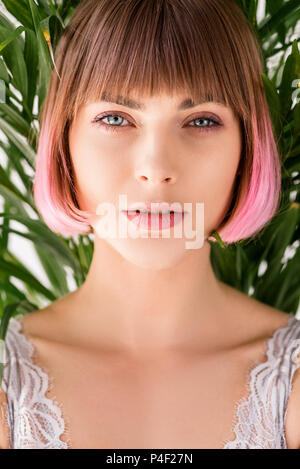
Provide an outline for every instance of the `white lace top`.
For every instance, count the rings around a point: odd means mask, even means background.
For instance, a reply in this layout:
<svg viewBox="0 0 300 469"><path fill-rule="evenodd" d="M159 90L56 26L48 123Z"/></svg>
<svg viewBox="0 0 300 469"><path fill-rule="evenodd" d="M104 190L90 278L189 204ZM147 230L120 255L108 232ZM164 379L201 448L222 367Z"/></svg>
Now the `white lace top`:
<svg viewBox="0 0 300 469"><path fill-rule="evenodd" d="M277 329L266 342L266 360L255 365L250 368L247 385L249 394L235 405L235 421L232 428L236 438L231 441L226 441L223 449L287 449L285 434L285 421L288 399L291 392L294 373L300 365L300 320L289 314L286 326ZM45 370L37 365L34 360L35 348L22 331L22 325L18 320L19 315L10 319L5 339L2 389L6 394L7 402L3 404L5 411L5 422L9 429L10 441L10 449L68 449L72 447L70 439L62 442L61 436L66 434L66 422L63 418L61 405L57 403L55 399L46 397L51 378Z"/></svg>

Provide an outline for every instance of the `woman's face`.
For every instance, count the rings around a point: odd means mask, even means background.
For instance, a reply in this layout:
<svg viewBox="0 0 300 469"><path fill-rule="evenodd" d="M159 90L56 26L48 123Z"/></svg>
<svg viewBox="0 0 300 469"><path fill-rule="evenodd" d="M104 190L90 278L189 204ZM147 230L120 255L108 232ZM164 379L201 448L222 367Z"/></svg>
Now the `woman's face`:
<svg viewBox="0 0 300 469"><path fill-rule="evenodd" d="M192 108L186 94L179 94L175 96L161 95L146 99L138 99L130 96L131 102L119 101L124 104L117 104L111 96L109 101L90 102L81 107L70 128L69 137L69 146L74 169L80 209L95 213L95 223L92 223L97 242L97 221L104 217L96 214L98 204L107 203L116 208L116 225L122 216L119 195L126 195L128 206L137 202L150 202L157 201L171 203L178 202L183 209L186 202L188 212L181 223L191 228L182 228L182 236L173 237L175 228L171 228L167 237L163 237L161 232L156 232L156 236L139 231L134 224L138 237L110 237L105 240L118 251L123 258L141 267L155 269L167 268L176 264L190 253L196 253L195 249L187 249L186 243L195 240L196 236L185 235L185 229L201 232L205 238L216 229L226 214L232 198L236 174L242 150L242 138L240 126L231 108L214 102L198 104ZM203 223L196 205L204 207ZM142 106L131 107L132 100L141 102ZM110 118L103 114L113 114ZM180 106L184 100L186 105Z"/></svg>

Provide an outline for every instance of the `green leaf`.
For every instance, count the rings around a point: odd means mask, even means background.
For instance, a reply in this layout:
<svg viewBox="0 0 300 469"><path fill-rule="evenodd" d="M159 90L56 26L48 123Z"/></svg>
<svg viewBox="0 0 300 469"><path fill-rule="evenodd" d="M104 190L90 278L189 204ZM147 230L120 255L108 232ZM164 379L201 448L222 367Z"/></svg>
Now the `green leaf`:
<svg viewBox="0 0 300 469"><path fill-rule="evenodd" d="M299 13L300 9L299 0L289 0L289 1L284 3L284 4L275 14L261 22L258 28L258 30L261 41L267 40L272 34L277 32L278 26L285 22L292 16L295 18L295 22L299 17Z"/></svg>
<svg viewBox="0 0 300 469"><path fill-rule="evenodd" d="M63 264L70 266L74 271L81 272L81 267L79 262L72 253L70 249L65 246L67 245L40 220L35 220L17 215L5 214L2 212L0 216L7 216L23 224L29 229L29 233L20 233L20 235L32 240L54 257L55 259Z"/></svg>
<svg viewBox="0 0 300 469"><path fill-rule="evenodd" d="M2 339L3 340L5 338L8 325L9 321L18 305L19 305L19 302L15 302L17 303L7 305L4 310L1 317L0 330L0 339Z"/></svg>
<svg viewBox="0 0 300 469"><path fill-rule="evenodd" d="M281 106L281 111L283 114L287 114L291 107L292 103L292 94L294 90L292 87L293 82L300 77L300 56L298 46L296 38L293 43L292 50L286 61L283 72L282 79L279 89L279 94Z"/></svg>
<svg viewBox="0 0 300 469"><path fill-rule="evenodd" d="M17 302L16 303L8 304L3 311L0 323L0 390L2 387L3 372L4 364L3 359L6 358L4 355L5 339L8 326L10 318L11 318L14 313L15 310L19 305L21 303Z"/></svg>
<svg viewBox="0 0 300 469"><path fill-rule="evenodd" d="M27 1L25 0L2 0L2 2L10 13L23 25L27 28L33 29L33 25L30 13L28 9Z"/></svg>
<svg viewBox="0 0 300 469"><path fill-rule="evenodd" d="M4 187L12 192L21 200L25 202L30 204L30 200L28 199L27 195L23 195L9 179L7 174L1 165L0 166L0 183L2 187Z"/></svg>
<svg viewBox="0 0 300 469"><path fill-rule="evenodd" d="M13 82L22 95L25 102L27 98L27 89L28 85L27 78L27 70L23 55L22 49L16 39L15 39L8 44L6 46L1 52L2 55L8 68L11 72L13 77ZM0 25L0 41L1 43L5 42L7 38L10 34L10 31L6 28Z"/></svg>
<svg viewBox="0 0 300 469"><path fill-rule="evenodd" d="M267 100L271 118L276 136L279 136L282 124L281 114L280 109L280 103L279 96L277 92L276 88L268 77L264 73L261 75L264 86Z"/></svg>
<svg viewBox="0 0 300 469"><path fill-rule="evenodd" d="M247 15L249 20L253 26L256 26L256 14L258 3L258 1L256 0L251 0L253 1L249 2L248 11L248 15Z"/></svg>
<svg viewBox="0 0 300 469"><path fill-rule="evenodd" d="M10 31L14 31L15 29L15 25L10 21L8 19L0 9L0 25L4 27Z"/></svg>
<svg viewBox="0 0 300 469"><path fill-rule="evenodd" d="M49 5L49 0L37 0L39 5L39 11L42 12L44 17L51 15L53 12Z"/></svg>
<svg viewBox="0 0 300 469"><path fill-rule="evenodd" d="M6 273L19 279L25 283L31 285L34 289L42 294L46 298L52 301L56 299L55 295L48 289L37 280L28 270L28 269L19 262L18 264L12 263L0 258L0 269L5 271Z"/></svg>
<svg viewBox="0 0 300 469"><path fill-rule="evenodd" d="M52 68L52 62L50 53L48 45L46 40L40 23L42 19L40 18L39 11L36 5L32 0L28 0L36 34L37 38L38 45L39 59L39 88L38 92L39 98L39 106L41 106L45 98L49 80Z"/></svg>
<svg viewBox="0 0 300 469"><path fill-rule="evenodd" d="M284 0L273 0L270 2L266 2L266 8L269 13L273 16L274 14L278 12L278 11L282 6L284 2Z"/></svg>
<svg viewBox="0 0 300 469"><path fill-rule="evenodd" d="M5 82L9 83L9 75L4 61L2 57L0 57L0 79L5 81Z"/></svg>
<svg viewBox="0 0 300 469"><path fill-rule="evenodd" d="M0 141L0 146L4 151L8 158L9 163L15 170L22 181L24 186L27 190L27 196L32 208L35 204L33 199L32 188L33 184L32 177L27 174L24 170L22 163L23 157L21 153L13 143L9 144L9 145L4 143Z"/></svg>
<svg viewBox="0 0 300 469"><path fill-rule="evenodd" d="M17 214L21 216L29 216L24 208L22 200L16 195L15 190L13 191L4 184L2 184L0 179L0 193L3 198L7 201L7 205L9 206L9 212L10 210L12 216L16 216ZM1 228L5 227L5 225L1 225Z"/></svg>
<svg viewBox="0 0 300 469"><path fill-rule="evenodd" d="M235 266L236 249L233 245L229 245L225 248L221 247L219 243L209 241L211 245L211 254L210 259L215 273L218 278L233 286L239 283L237 277Z"/></svg>
<svg viewBox="0 0 300 469"><path fill-rule="evenodd" d="M293 203L291 203L288 209L283 211L278 214L277 221L277 228L276 237L272 246L270 253L272 258L275 262L280 261L282 257L287 246L291 243L292 237L296 227L300 220L300 211L299 207Z"/></svg>
<svg viewBox="0 0 300 469"><path fill-rule="evenodd" d="M24 57L28 72L28 95L27 102L28 108L32 111L34 99L36 92L38 72L38 64L39 60L38 55L38 45L35 33L29 30L25 30L25 42Z"/></svg>
<svg viewBox="0 0 300 469"><path fill-rule="evenodd" d="M37 243L34 247L41 263L49 280L52 287L55 295L59 297L68 293L69 291L68 285L66 279L66 272L61 264L57 260L54 256L49 256L49 253L45 249L41 249Z"/></svg>
<svg viewBox="0 0 300 469"><path fill-rule="evenodd" d="M245 251L241 246L242 245L237 244L235 252L236 256L235 257L235 267L237 279L237 281L239 284L239 288L243 290L247 295L249 287L249 286L244 284L243 280L245 276L245 269L247 269L248 268L250 264ZM246 287L246 290L243 289Z"/></svg>
<svg viewBox="0 0 300 469"><path fill-rule="evenodd" d="M71 16L74 10L80 2L80 0L64 0L60 6L59 7L58 12L59 16L63 19L64 22Z"/></svg>
<svg viewBox="0 0 300 469"><path fill-rule="evenodd" d="M63 27L57 16L53 15L49 18L49 24L48 26L50 34L52 48L54 53L55 52L57 45L58 42L63 32Z"/></svg>
<svg viewBox="0 0 300 469"><path fill-rule="evenodd" d="M226 247L221 238L218 232L216 231L215 231L209 236L215 238L218 244L223 248L225 248Z"/></svg>
<svg viewBox="0 0 300 469"><path fill-rule="evenodd" d="M300 171L300 146L295 149L295 157L292 152L290 155L290 156L285 163L285 167L289 172L290 173L294 171Z"/></svg>
<svg viewBox="0 0 300 469"><path fill-rule="evenodd" d="M13 303L7 304L4 309L0 322L0 389L2 388L2 384L3 374L4 363L3 359L6 358L4 355L5 339L8 326L10 318L14 315L15 310L19 308L23 301L24 300Z"/></svg>
<svg viewBox="0 0 300 469"><path fill-rule="evenodd" d="M296 137L298 136L299 138L300 134L300 100L296 105L293 110L294 122L294 133ZM300 87L297 89L299 90L298 97L300 96Z"/></svg>
<svg viewBox="0 0 300 469"><path fill-rule="evenodd" d="M295 255L292 259L287 262L285 269L281 271L278 277L278 281L277 283L278 287L276 291L274 306L280 308L283 303L284 305L284 298L289 295L289 292L292 291L297 290L299 296L300 291L299 280L298 282L300 271L299 267L300 263L300 249L298 248Z"/></svg>
<svg viewBox="0 0 300 469"><path fill-rule="evenodd" d="M5 103L0 103L0 114L6 116L6 119L9 123L12 126L20 133L26 137L28 137L30 129L30 126L26 120L17 112L13 109L13 107Z"/></svg>
<svg viewBox="0 0 300 469"><path fill-rule="evenodd" d="M4 252L7 251L8 247L8 237L7 233L3 233L0 239L0 255L3 255ZM9 210L9 207L7 202L4 198L4 210L7 211ZM4 226L8 226L9 222L7 218L6 220L5 217L2 223ZM5 277L6 279L6 276Z"/></svg>
<svg viewBox="0 0 300 469"><path fill-rule="evenodd" d="M35 153L31 146L29 145L27 141L22 140L21 136L18 133L11 125L7 123L4 119L0 118L0 128L5 134L16 146L21 152L31 167L34 167L35 159Z"/></svg>
<svg viewBox="0 0 300 469"><path fill-rule="evenodd" d="M24 27L20 26L11 34L9 36L6 40L0 43L0 52L12 41L16 38L25 30Z"/></svg>
<svg viewBox="0 0 300 469"><path fill-rule="evenodd" d="M8 301L19 301L26 300L26 296L20 291L11 283L7 281L2 281L0 278L0 290L5 291L6 295Z"/></svg>

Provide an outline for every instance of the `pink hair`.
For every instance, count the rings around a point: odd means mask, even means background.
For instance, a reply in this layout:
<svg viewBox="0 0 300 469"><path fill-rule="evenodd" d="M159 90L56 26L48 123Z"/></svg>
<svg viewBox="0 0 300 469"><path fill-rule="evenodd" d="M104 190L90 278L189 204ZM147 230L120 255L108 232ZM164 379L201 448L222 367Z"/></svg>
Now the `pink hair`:
<svg viewBox="0 0 300 469"><path fill-rule="evenodd" d="M79 207L78 194L68 144L68 129L80 106L91 98L99 99L105 91L114 96L120 95L125 96L132 90L140 90L142 96L151 96L153 92L187 90L195 100L218 101L230 106L241 125L244 144L239 166L240 176L236 178L230 207L219 226L215 227L224 243L233 243L256 235L272 218L278 209L281 187L280 161L261 75L263 71L263 57L254 31L241 10L233 0L167 0L158 0L154 11L150 2L115 0L83 0L76 9L58 44L55 53L55 68L52 73L44 107L37 154L34 197L39 213L51 230L68 236L91 233L90 214ZM200 48L191 46L197 42L202 43Z"/></svg>
<svg viewBox="0 0 300 469"><path fill-rule="evenodd" d="M56 175L56 161L52 158L54 143L54 129L51 134L49 122L45 121L44 125L41 130L38 148L35 172L34 195L35 202L39 212L43 215L47 225L52 231L60 233L66 236L72 236L75 234L86 234L90 232L90 228L88 221L90 214L77 208L72 202L71 198L67 192L64 194L64 189L57 184ZM66 163L66 158L61 158L63 165L62 171L69 179L69 172ZM59 149L61 156L63 153L63 149L61 144ZM65 190L66 192L69 186L66 186Z"/></svg>
<svg viewBox="0 0 300 469"><path fill-rule="evenodd" d="M229 221L217 232L224 243L228 244L236 242L242 239L253 237L270 221L277 212L280 199L281 189L281 171L280 158L277 149L268 108L265 103L263 114L263 134L259 137L258 123L255 117L253 119L253 156L249 187L244 185L240 195L240 200ZM207 238L214 242L215 238Z"/></svg>

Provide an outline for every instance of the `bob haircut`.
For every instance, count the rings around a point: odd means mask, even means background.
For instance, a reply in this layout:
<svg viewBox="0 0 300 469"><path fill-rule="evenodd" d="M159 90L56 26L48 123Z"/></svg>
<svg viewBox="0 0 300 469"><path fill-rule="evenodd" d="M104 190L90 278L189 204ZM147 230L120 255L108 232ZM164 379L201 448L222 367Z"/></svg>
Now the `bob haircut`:
<svg viewBox="0 0 300 469"><path fill-rule="evenodd" d="M52 71L46 98L42 106L34 186L34 199L40 215L51 230L66 236L91 233L90 214L80 209L76 194L76 187L68 145L68 129L80 106L90 100L98 100L105 95L130 97L130 92L134 90L138 96L151 97L157 93L166 92L171 95L178 90L188 92L194 101L217 101L231 107L240 124L243 146L230 205L224 218L216 229L224 243L233 243L256 235L274 216L278 208L281 191L281 167L261 75L264 71L262 54L254 29L238 5L232 0L83 0L78 6L58 43L54 57L55 66Z"/></svg>

